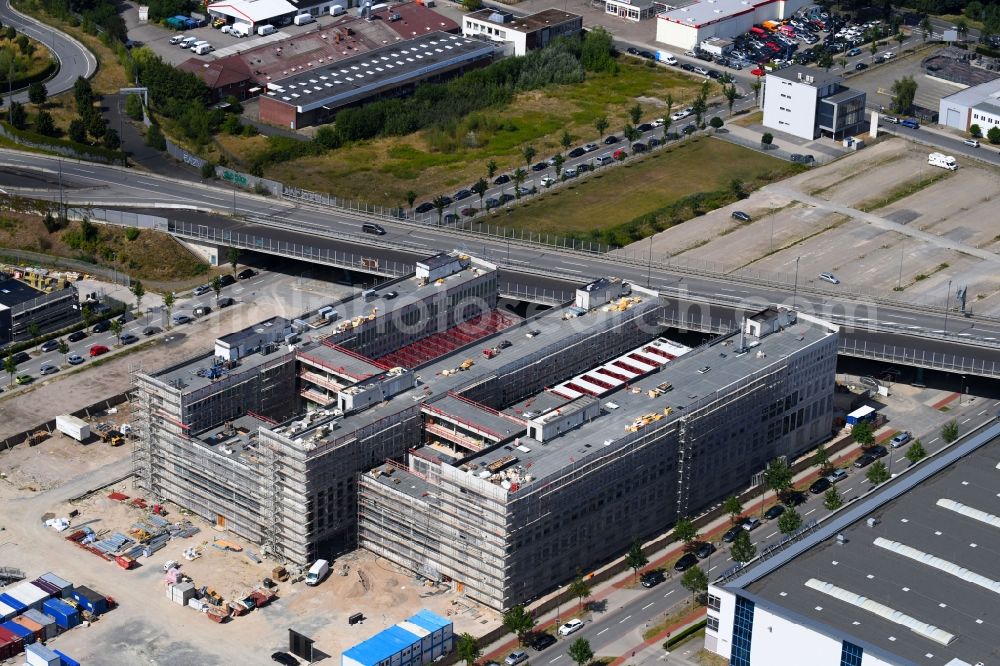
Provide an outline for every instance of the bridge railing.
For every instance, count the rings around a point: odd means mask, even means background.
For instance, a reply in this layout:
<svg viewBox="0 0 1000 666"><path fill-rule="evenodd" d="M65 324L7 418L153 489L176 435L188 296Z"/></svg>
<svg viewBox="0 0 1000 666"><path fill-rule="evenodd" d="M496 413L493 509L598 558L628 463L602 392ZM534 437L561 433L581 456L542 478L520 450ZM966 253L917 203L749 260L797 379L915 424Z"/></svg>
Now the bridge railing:
<svg viewBox="0 0 1000 666"><path fill-rule="evenodd" d="M892 345L874 344L841 338L838 347L838 353L863 358L959 373L971 374L987 377L1000 377L1000 364L991 360L978 359L972 356L938 353Z"/></svg>
<svg viewBox="0 0 1000 666"><path fill-rule="evenodd" d="M574 298L574 292L555 289L548 289L508 282L499 286L499 293L503 297L543 304L557 306Z"/></svg>

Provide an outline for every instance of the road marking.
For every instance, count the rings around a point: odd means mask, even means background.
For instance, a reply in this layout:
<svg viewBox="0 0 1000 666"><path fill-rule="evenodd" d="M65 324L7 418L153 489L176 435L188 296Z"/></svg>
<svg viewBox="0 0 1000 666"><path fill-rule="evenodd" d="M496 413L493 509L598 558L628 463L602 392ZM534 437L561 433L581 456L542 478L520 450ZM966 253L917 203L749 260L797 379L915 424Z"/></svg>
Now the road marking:
<svg viewBox="0 0 1000 666"><path fill-rule="evenodd" d="M631 618L631 615L629 615L622 619L619 623L623 623Z"/></svg>
<svg viewBox="0 0 1000 666"><path fill-rule="evenodd" d="M775 531L765 537L765 539L768 539L774 536L779 532Z"/></svg>
<svg viewBox="0 0 1000 666"><path fill-rule="evenodd" d="M708 571L708 573L711 573L714 569L718 568L718 565L711 567Z"/></svg>
<svg viewBox="0 0 1000 666"><path fill-rule="evenodd" d="M422 236L415 234L411 234L412 239L413 238L417 238L422 240L433 241L437 241L438 239Z"/></svg>
<svg viewBox="0 0 1000 666"><path fill-rule="evenodd" d="M806 516L810 515L812 513L817 509L814 508L804 514Z"/></svg>
<svg viewBox="0 0 1000 666"><path fill-rule="evenodd" d="M664 598L668 597L669 596L675 592L675 590L672 590L664 594Z"/></svg>
<svg viewBox="0 0 1000 666"><path fill-rule="evenodd" d="M984 409L984 410L978 413L977 416L981 416L987 413L988 410Z"/></svg>
<svg viewBox="0 0 1000 666"><path fill-rule="evenodd" d="M935 438L929 442L929 444L933 444L934 442L938 441L939 438L935 437L937 438Z"/></svg>
<svg viewBox="0 0 1000 666"><path fill-rule="evenodd" d="M550 661L549 663L553 663L562 657L564 655L560 655L551 660Z"/></svg>
<svg viewBox="0 0 1000 666"><path fill-rule="evenodd" d="M641 610L645 610L654 605L654 602L652 602L642 607Z"/></svg>
<svg viewBox="0 0 1000 666"><path fill-rule="evenodd" d="M852 491L853 489L853 487L849 487L851 488L847 488L844 492L845 494Z"/></svg>
<svg viewBox="0 0 1000 666"><path fill-rule="evenodd" d="M971 419L971 417L962 421L961 423L964 424L970 421Z"/></svg>
<svg viewBox="0 0 1000 666"><path fill-rule="evenodd" d="M564 260L560 260L560 263L570 265L580 266L583 267L587 267L587 264L577 262L573 262Z"/></svg>
<svg viewBox="0 0 1000 666"><path fill-rule="evenodd" d="M902 462L905 458L905 456L901 456L894 461L897 462Z"/></svg>
<svg viewBox="0 0 1000 666"><path fill-rule="evenodd" d="M599 635L598 636L606 632L610 628L604 628L595 635Z"/></svg>

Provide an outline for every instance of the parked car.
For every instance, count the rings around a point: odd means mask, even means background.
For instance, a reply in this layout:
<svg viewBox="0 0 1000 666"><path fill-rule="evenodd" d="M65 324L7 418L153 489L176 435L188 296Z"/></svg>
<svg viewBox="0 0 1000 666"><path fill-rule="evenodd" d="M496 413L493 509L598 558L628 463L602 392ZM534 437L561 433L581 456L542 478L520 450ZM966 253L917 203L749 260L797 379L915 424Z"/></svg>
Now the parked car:
<svg viewBox="0 0 1000 666"><path fill-rule="evenodd" d="M495 197L487 197L484 201L484 205L486 209L494 208L500 205L499 199Z"/></svg>
<svg viewBox="0 0 1000 666"><path fill-rule="evenodd" d="M861 49L856 47L847 51L846 55L850 57L853 57L861 54Z"/></svg>
<svg viewBox="0 0 1000 666"><path fill-rule="evenodd" d="M423 202L414 209L415 213L420 214L424 214L434 210L434 204L430 202Z"/></svg>
<svg viewBox="0 0 1000 666"><path fill-rule="evenodd" d="M91 329L93 333L99 333L104 332L110 330L110 321L107 320L103 320L96 323Z"/></svg>
<svg viewBox="0 0 1000 666"><path fill-rule="evenodd" d="M556 643L557 639L551 634L543 632L536 633L528 639L527 644L535 650L538 651L542 651L547 648Z"/></svg>
<svg viewBox="0 0 1000 666"><path fill-rule="evenodd" d="M272 653L271 658L272 660L285 666L298 666L299 662L295 657L286 652L279 651Z"/></svg>
<svg viewBox="0 0 1000 666"><path fill-rule="evenodd" d="M980 142L976 139L969 138L964 140L963 143L968 146L976 148L980 147Z"/></svg>
<svg viewBox="0 0 1000 666"><path fill-rule="evenodd" d="M825 478L831 482L831 484L835 484L847 478L848 476L847 472L841 469L837 469L828 474Z"/></svg>
<svg viewBox="0 0 1000 666"><path fill-rule="evenodd" d="M249 279L257 275L257 272L249 268L247 268L237 274L237 279L242 280Z"/></svg>
<svg viewBox="0 0 1000 666"><path fill-rule="evenodd" d="M24 373L16 376L15 381L16 385L24 385L29 384L33 382L33 378L30 374Z"/></svg>
<svg viewBox="0 0 1000 666"><path fill-rule="evenodd" d="M840 280L833 274L829 272L824 272L819 275L819 279L820 279L835 285L840 284Z"/></svg>
<svg viewBox="0 0 1000 666"><path fill-rule="evenodd" d="M453 196L453 201L459 201L471 197L474 193L470 190L464 188L457 191Z"/></svg>
<svg viewBox="0 0 1000 666"><path fill-rule="evenodd" d="M704 559L708 557L716 551L716 547L712 543L708 542L704 542L695 552L696 557L699 559Z"/></svg>
<svg viewBox="0 0 1000 666"><path fill-rule="evenodd" d="M750 222L751 218L748 214L742 211L733 211L731 215L732 219L743 222Z"/></svg>
<svg viewBox="0 0 1000 666"><path fill-rule="evenodd" d="M547 175L541 178L539 182L542 187L549 187L557 182L553 176Z"/></svg>
<svg viewBox="0 0 1000 666"><path fill-rule="evenodd" d="M77 365L83 363L85 359L78 354L74 353L67 356L67 362L71 365Z"/></svg>
<svg viewBox="0 0 1000 666"><path fill-rule="evenodd" d="M761 526L761 521L753 517L749 517L744 520L742 524L742 528L747 531L752 531L756 529Z"/></svg>
<svg viewBox="0 0 1000 666"><path fill-rule="evenodd" d="M21 351L13 355L13 360L16 365L26 361L30 360L30 356L27 352Z"/></svg>
<svg viewBox="0 0 1000 666"><path fill-rule="evenodd" d="M618 142L619 138L614 135L609 135L603 140L604 145L612 145Z"/></svg>
<svg viewBox="0 0 1000 666"><path fill-rule="evenodd" d="M688 553L683 556L675 563L674 568L675 572L683 572L700 562L694 553Z"/></svg>
<svg viewBox="0 0 1000 666"><path fill-rule="evenodd" d="M56 364L49 362L44 362L40 367L40 374L43 376L51 374L58 372L59 368Z"/></svg>
<svg viewBox="0 0 1000 666"><path fill-rule="evenodd" d="M82 340L87 337L86 332L82 330L76 331L70 334L66 339L70 342L76 342Z"/></svg>
<svg viewBox="0 0 1000 666"><path fill-rule="evenodd" d="M225 274L220 277L220 282L222 287L230 286L236 283L236 279L233 275L229 274Z"/></svg>
<svg viewBox="0 0 1000 666"><path fill-rule="evenodd" d="M598 144L594 143L588 143L583 147L586 153L587 152L591 152L595 151L599 148Z"/></svg>
<svg viewBox="0 0 1000 666"><path fill-rule="evenodd" d="M880 458L885 457L889 455L889 451L884 446L880 445L876 445L868 449L868 453L876 458Z"/></svg>
<svg viewBox="0 0 1000 666"><path fill-rule="evenodd" d="M193 320L189 315L181 313L172 315L172 320L174 325L181 325L189 323Z"/></svg>
<svg viewBox="0 0 1000 666"><path fill-rule="evenodd" d="M506 666L516 666L528 660L528 654L520 649L511 653L505 658L504 662Z"/></svg>
<svg viewBox="0 0 1000 666"><path fill-rule="evenodd" d="M493 182L494 185L502 185L511 182L511 177L507 174L501 174L494 179Z"/></svg>
<svg viewBox="0 0 1000 666"><path fill-rule="evenodd" d="M634 153L648 152L648 147L645 143L641 142L634 142L631 147Z"/></svg>
<svg viewBox="0 0 1000 666"><path fill-rule="evenodd" d="M581 620L574 618L559 627L558 632L559 636L567 636L583 628L584 624Z"/></svg>
<svg viewBox="0 0 1000 666"><path fill-rule="evenodd" d="M228 297L222 298L217 301L217 307L222 308L229 307L235 303L235 299Z"/></svg>
<svg viewBox="0 0 1000 666"><path fill-rule="evenodd" d="M568 157L572 158L576 158L582 156L586 151L581 147L577 147L572 150L568 153Z"/></svg>
<svg viewBox="0 0 1000 666"><path fill-rule="evenodd" d="M823 493L832 487L832 483L826 477L821 477L812 483L809 488L809 492L816 495Z"/></svg>
<svg viewBox="0 0 1000 666"><path fill-rule="evenodd" d="M915 130L921 128L918 122L912 119L905 119L900 121L900 125Z"/></svg>
<svg viewBox="0 0 1000 666"><path fill-rule="evenodd" d="M50 340L43 343L40 347L41 352L48 352L55 351L59 346L59 342L56 340Z"/></svg>
<svg viewBox="0 0 1000 666"><path fill-rule="evenodd" d="M891 448L898 448L904 445L909 442L912 438L911 432L906 431L896 434L891 440Z"/></svg>
<svg viewBox="0 0 1000 666"><path fill-rule="evenodd" d="M900 120L897 118L893 116L883 116L882 119L885 122L891 124L899 124Z"/></svg>
<svg viewBox="0 0 1000 666"><path fill-rule="evenodd" d="M146 326L142 332L144 336L149 337L161 332L163 330L158 327L154 326Z"/></svg>
<svg viewBox="0 0 1000 666"><path fill-rule="evenodd" d="M874 462L877 458L870 453L865 453L855 460L854 465L855 468L862 468L866 467Z"/></svg>
<svg viewBox="0 0 1000 666"><path fill-rule="evenodd" d="M645 132L650 131L654 126L650 123L643 123L636 126L636 130L640 132Z"/></svg>
<svg viewBox="0 0 1000 666"><path fill-rule="evenodd" d="M742 529L742 524L740 524L732 527L724 533L722 538L723 542L728 543L732 543Z"/></svg>
<svg viewBox="0 0 1000 666"><path fill-rule="evenodd" d="M124 333L120 339L122 345L127 345L132 344L138 341L139 337L131 333Z"/></svg>
<svg viewBox="0 0 1000 666"><path fill-rule="evenodd" d="M197 287L192 291L195 296L200 296L209 293L212 289L211 285L205 284L206 285L201 285Z"/></svg>
<svg viewBox="0 0 1000 666"><path fill-rule="evenodd" d="M764 518L768 520L773 520L781 516L785 512L785 508L782 504L778 504L773 506L764 513Z"/></svg>
<svg viewBox="0 0 1000 666"><path fill-rule="evenodd" d="M684 126L681 130L683 134L688 135L692 134L696 131L697 127L692 123L691 123Z"/></svg>
<svg viewBox="0 0 1000 666"><path fill-rule="evenodd" d="M794 153L790 155L791 161L797 163L811 163L815 161L814 155L808 154L800 154Z"/></svg>
<svg viewBox="0 0 1000 666"><path fill-rule="evenodd" d="M652 588L665 580L665 577L662 571L658 570L645 572L640 578L640 584L646 588Z"/></svg>
<svg viewBox="0 0 1000 666"><path fill-rule="evenodd" d="M546 162L538 162L531 166L531 170L534 172L542 171L550 167Z"/></svg>

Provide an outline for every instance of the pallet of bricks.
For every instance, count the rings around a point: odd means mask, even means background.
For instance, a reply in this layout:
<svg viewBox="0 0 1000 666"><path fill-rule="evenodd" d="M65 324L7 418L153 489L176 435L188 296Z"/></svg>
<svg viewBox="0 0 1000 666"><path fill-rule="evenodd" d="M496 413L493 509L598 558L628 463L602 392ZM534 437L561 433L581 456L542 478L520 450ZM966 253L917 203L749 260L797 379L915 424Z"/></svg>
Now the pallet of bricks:
<svg viewBox="0 0 1000 666"><path fill-rule="evenodd" d="M45 573L30 582L23 582L8 588L0 595L0 660L14 658L24 651L25 661L28 665L63 666L78 666L78 662L48 644L59 636L82 623L92 622L114 605L114 601L84 586L77 587L53 573Z"/></svg>

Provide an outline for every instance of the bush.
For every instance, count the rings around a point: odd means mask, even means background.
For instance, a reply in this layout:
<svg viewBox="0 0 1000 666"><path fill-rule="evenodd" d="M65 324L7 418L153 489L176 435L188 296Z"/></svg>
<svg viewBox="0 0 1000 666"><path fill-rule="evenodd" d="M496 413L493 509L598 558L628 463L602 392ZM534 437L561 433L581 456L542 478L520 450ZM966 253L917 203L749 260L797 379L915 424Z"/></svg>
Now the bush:
<svg viewBox="0 0 1000 666"><path fill-rule="evenodd" d="M770 146L773 142L773 136L770 132L765 132L761 138L761 144L765 146Z"/></svg>
<svg viewBox="0 0 1000 666"><path fill-rule="evenodd" d="M724 123L718 116L714 116L710 119L709 124L712 128L717 129L723 127Z"/></svg>
<svg viewBox="0 0 1000 666"><path fill-rule="evenodd" d="M980 126L977 124L972 124L969 129L970 135L974 138L978 139L982 137L982 132Z"/></svg>
<svg viewBox="0 0 1000 666"><path fill-rule="evenodd" d="M987 138L991 144L1000 144L1000 127L994 126L987 133Z"/></svg>
<svg viewBox="0 0 1000 666"><path fill-rule="evenodd" d="M164 151L166 150L166 141L164 136L158 126L159 125L154 124L149 127L146 137L146 144L151 147L157 150Z"/></svg>
<svg viewBox="0 0 1000 666"><path fill-rule="evenodd" d="M127 227L124 234L128 241L135 241L139 237L140 233L140 229L135 227Z"/></svg>
<svg viewBox="0 0 1000 666"><path fill-rule="evenodd" d="M142 102L138 94L129 94L126 99L125 110L128 117L135 121L141 121L143 118L143 113Z"/></svg>
<svg viewBox="0 0 1000 666"><path fill-rule="evenodd" d="M207 161L202 164L200 171L202 179L214 179L216 174L215 173L215 165L211 162Z"/></svg>

